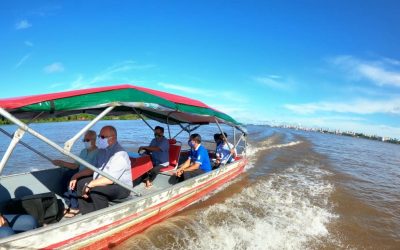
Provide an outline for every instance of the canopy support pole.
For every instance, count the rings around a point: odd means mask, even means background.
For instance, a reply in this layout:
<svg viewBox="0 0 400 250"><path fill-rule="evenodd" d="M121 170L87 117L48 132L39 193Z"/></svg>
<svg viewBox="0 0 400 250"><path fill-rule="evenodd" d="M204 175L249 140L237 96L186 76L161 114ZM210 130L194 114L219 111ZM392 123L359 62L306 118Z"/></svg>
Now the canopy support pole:
<svg viewBox="0 0 400 250"><path fill-rule="evenodd" d="M93 126L101 119L111 111L115 108L115 105L111 106L110 106L103 111L96 117L83 128L74 136L69 140L65 142L64 146L65 147L63 148L69 152L71 151L72 147L78 138L79 138L88 130Z"/></svg>
<svg viewBox="0 0 400 250"><path fill-rule="evenodd" d="M240 143L243 138L244 140L244 135L242 134L243 135L239 138L238 142L234 145L235 150L239 144ZM232 152L230 152L230 154L228 158L228 159L232 156ZM227 163L226 162L222 165L226 165Z"/></svg>
<svg viewBox="0 0 400 250"><path fill-rule="evenodd" d="M154 129L152 127L144 118L135 108L132 108L136 114L140 117L145 124L154 132Z"/></svg>
<svg viewBox="0 0 400 250"><path fill-rule="evenodd" d="M7 149L0 163L0 175L4 167L8 161L13 151L18 143L22 138L25 132L25 131L19 128L18 128L14 134L8 148Z"/></svg>
<svg viewBox="0 0 400 250"><path fill-rule="evenodd" d="M133 188L123 183L119 180L97 168L79 157L61 147L57 144L41 134L34 130L18 119L9 113L4 109L0 107L0 114L18 126L20 130L22 130L31 134L42 141L46 143L60 152L69 157L88 168L102 176L112 181L116 184L130 191L136 195L141 197L141 194L134 191ZM17 142L21 139L19 138Z"/></svg>
<svg viewBox="0 0 400 250"><path fill-rule="evenodd" d="M35 149L30 146L21 140L20 139L19 143L27 148L33 152L46 159L51 162L52 162L52 159ZM13 135L4 130L5 129L0 128L0 132L1 132L12 139L13 139Z"/></svg>
<svg viewBox="0 0 400 250"><path fill-rule="evenodd" d="M220 131L222 136L223 136L224 140L227 141L227 144L230 151L232 150L231 146L230 146L229 142L226 137L216 117L215 120L215 121Z"/></svg>

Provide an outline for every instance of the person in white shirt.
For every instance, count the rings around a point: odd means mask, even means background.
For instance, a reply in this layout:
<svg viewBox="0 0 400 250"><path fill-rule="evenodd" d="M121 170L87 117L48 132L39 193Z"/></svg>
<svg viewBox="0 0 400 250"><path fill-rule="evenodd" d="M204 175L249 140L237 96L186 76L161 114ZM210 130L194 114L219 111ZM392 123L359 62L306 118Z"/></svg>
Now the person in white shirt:
<svg viewBox="0 0 400 250"><path fill-rule="evenodd" d="M220 142L217 146L216 153L216 165L218 166L221 164L225 164L229 163L233 161L237 154L237 152L233 145L227 141L227 135L224 131L224 134L220 134Z"/></svg>
<svg viewBox="0 0 400 250"><path fill-rule="evenodd" d="M96 172L94 172L92 177L87 177L76 181L71 181L70 186L72 190L76 187L78 194L83 199L79 199L79 205L81 213L84 214L107 207L109 201L117 199L124 199L130 195L130 191L114 183L105 177L101 176ZM96 167L105 172L129 186L133 186L131 174L131 164L128 154L117 141L117 132L115 128L111 126L106 126L101 129L97 143L99 150L97 157Z"/></svg>

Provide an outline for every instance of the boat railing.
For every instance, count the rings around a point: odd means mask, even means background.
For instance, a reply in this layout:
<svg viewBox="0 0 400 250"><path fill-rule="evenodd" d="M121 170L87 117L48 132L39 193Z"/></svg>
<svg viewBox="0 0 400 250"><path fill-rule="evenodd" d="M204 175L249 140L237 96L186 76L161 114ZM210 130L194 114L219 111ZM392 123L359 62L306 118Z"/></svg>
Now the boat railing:
<svg viewBox="0 0 400 250"><path fill-rule="evenodd" d="M49 145L63 154L71 158L76 161L80 164L90 169L95 172L99 173L99 175L103 176L112 181L116 184L130 191L137 196L141 196L141 194L136 192L133 188L124 183L112 176L97 168L81 158L70 152L69 148L63 148L48 138L36 131L20 120L8 112L4 109L0 107L0 115L7 119L19 127L14 134L13 138L2 159L0 163L0 174L16 146L26 132L30 133L30 134ZM114 104L110 107L108 107L95 118L97 122L99 116L103 117L113 109L118 104ZM81 135L91 128L95 123L91 122L80 131L76 133ZM74 142L74 139L78 137L75 135L70 142ZM68 145L74 145L72 143Z"/></svg>

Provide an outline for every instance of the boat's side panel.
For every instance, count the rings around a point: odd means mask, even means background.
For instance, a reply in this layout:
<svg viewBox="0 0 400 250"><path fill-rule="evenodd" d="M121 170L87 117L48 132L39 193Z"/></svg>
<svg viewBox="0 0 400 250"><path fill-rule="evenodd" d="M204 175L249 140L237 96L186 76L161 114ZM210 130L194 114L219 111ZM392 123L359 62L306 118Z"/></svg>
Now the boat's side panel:
<svg viewBox="0 0 400 250"><path fill-rule="evenodd" d="M93 247L97 248L102 246L106 247L104 239L110 240L111 243L120 241L142 230L148 226L174 213L178 210L197 200L205 194L213 190L225 182L236 176L243 170L246 160L242 159L216 171L191 179L149 196L143 197L88 214L88 215L76 217L61 223L50 225L46 227L13 236L0 240L0 246L7 248L28 248L33 246L36 248L78 248L92 245L97 242Z"/></svg>
<svg viewBox="0 0 400 250"><path fill-rule="evenodd" d="M150 218L140 223L135 224L131 225L127 225L121 231L120 229L118 233L112 234L107 233L108 236L105 236L96 242L86 246L82 249L105 249L117 245L123 241L127 239L133 235L142 231L148 227L165 219L171 216L175 213L189 205L197 201L206 195L219 187L225 183L236 177L242 172L243 168L238 168L231 172L223 178L217 180L211 184L201 189L197 190L194 194L189 197L182 197L181 199L177 199L177 201L167 205L160 208L159 212Z"/></svg>
<svg viewBox="0 0 400 250"><path fill-rule="evenodd" d="M5 204L11 199L16 198L20 198L27 195L38 194L48 192L54 192L60 196L62 192L62 178L65 172L65 169L57 168L53 168L29 173L25 173L8 176L0 176L0 211L2 211Z"/></svg>

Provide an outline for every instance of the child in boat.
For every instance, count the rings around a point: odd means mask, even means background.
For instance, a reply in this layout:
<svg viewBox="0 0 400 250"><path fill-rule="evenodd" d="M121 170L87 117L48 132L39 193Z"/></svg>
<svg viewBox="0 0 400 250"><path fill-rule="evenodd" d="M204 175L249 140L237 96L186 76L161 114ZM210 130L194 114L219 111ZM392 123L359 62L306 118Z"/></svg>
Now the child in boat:
<svg viewBox="0 0 400 250"><path fill-rule="evenodd" d="M85 147L80 153L79 157L93 165L96 163L96 158L98 153L98 149L96 145L96 132L92 130L88 130L84 136L83 142ZM67 209L65 209L64 214L65 217L69 218L73 217L79 213L79 206L76 191L69 187L67 192L64 195L67 206ZM88 175L84 175L86 167L82 165L77 162L72 163L61 160L54 160L53 163L54 165L64 167L71 169L79 169L79 171L72 176L73 177L68 179L68 184L70 180L76 180L91 175L91 173Z"/></svg>

